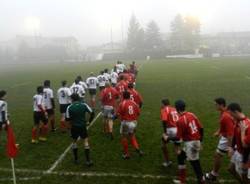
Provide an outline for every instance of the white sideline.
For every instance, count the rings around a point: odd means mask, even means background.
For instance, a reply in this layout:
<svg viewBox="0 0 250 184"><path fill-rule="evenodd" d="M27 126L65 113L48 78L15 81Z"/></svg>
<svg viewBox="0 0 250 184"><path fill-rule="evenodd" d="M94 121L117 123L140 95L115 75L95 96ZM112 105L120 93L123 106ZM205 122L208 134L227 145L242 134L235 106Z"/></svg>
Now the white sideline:
<svg viewBox="0 0 250 184"><path fill-rule="evenodd" d="M51 173L58 165L64 158L66 155L70 150L72 146L72 142L59 157L53 164L46 172L49 173ZM92 126L99 117L101 114L101 112L98 113L98 114L94 119L89 125L87 128L88 129Z"/></svg>
<svg viewBox="0 0 250 184"><path fill-rule="evenodd" d="M40 177L19 177L21 178L17 178L17 180L22 181L36 180L40 180L42 178ZM13 178L0 178L0 181L13 181Z"/></svg>
<svg viewBox="0 0 250 184"><path fill-rule="evenodd" d="M16 169L16 172L25 173L30 173L46 175L52 175L65 176L69 176L94 177L126 177L144 179L165 179L170 178L168 179L173 179L175 178L171 176L161 175L142 174L118 173L111 172L109 173L101 172L77 172L53 171L49 173L46 171L41 170L23 169ZM234 183L237 181L235 180L228 180L220 179L219 182L222 183ZM0 168L0 171L11 172L13 171L11 169L1 168ZM190 181L196 181L196 178L192 177L188 177L187 180Z"/></svg>

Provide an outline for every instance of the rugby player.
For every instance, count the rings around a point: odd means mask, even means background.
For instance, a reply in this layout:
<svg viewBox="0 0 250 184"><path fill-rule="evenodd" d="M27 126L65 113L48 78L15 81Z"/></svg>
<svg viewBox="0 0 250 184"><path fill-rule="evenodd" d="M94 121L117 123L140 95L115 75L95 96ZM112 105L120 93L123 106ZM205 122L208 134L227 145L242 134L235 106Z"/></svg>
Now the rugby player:
<svg viewBox="0 0 250 184"><path fill-rule="evenodd" d="M122 98L122 95L125 90L127 90L128 86L128 83L124 80L124 76L122 74L119 78L119 81L116 86L116 90L118 91L121 98Z"/></svg>
<svg viewBox="0 0 250 184"><path fill-rule="evenodd" d="M3 90L1 90L0 93L0 132L2 129L6 129L7 125L6 127L8 120L8 109L6 99L7 92Z"/></svg>
<svg viewBox="0 0 250 184"><path fill-rule="evenodd" d="M100 92L101 91L105 88L105 85L106 79L104 75L104 71L102 71L101 70L100 75L97 76L99 88Z"/></svg>
<svg viewBox="0 0 250 184"><path fill-rule="evenodd" d="M108 133L110 136L111 140L115 139L114 138L113 133L113 121L114 111L116 104L116 99L120 98L119 97L119 95L115 88L112 87L109 82L106 82L105 89L103 90L102 91L100 95L101 97L102 109L103 107L103 113L104 133Z"/></svg>
<svg viewBox="0 0 250 184"><path fill-rule="evenodd" d="M128 85L128 89L127 90L130 94L130 99L132 100L141 108L143 104L143 100L141 95L138 91L134 89L134 85L133 83L129 83Z"/></svg>
<svg viewBox="0 0 250 184"><path fill-rule="evenodd" d="M205 175L206 179L207 180L212 181L216 181L217 176L218 177L221 164L223 156L228 153L228 151L232 144L232 139L234 132L234 123L235 125L233 118L229 113L227 110L226 104L226 100L223 98L218 98L214 100L215 102L216 109L220 112L220 120L219 118L220 127L214 134L214 136L219 136L219 141L214 157L214 161L213 170Z"/></svg>
<svg viewBox="0 0 250 184"><path fill-rule="evenodd" d="M91 72L89 77L87 78L86 82L88 86L90 97L91 100L90 101L91 106L93 110L94 110L96 103L96 99L97 89L98 81L97 77L95 77L93 72Z"/></svg>
<svg viewBox="0 0 250 184"><path fill-rule="evenodd" d="M118 74L124 72L124 71L126 68L126 67L121 61L117 61L117 64L114 66L116 66L117 72Z"/></svg>
<svg viewBox="0 0 250 184"><path fill-rule="evenodd" d="M139 155L142 156L143 154L143 152L141 151L135 135L136 128L138 119L140 114L140 109L138 105L133 101L130 98L130 94L128 91L124 91L126 92L123 92L123 98L124 100L120 102L117 112L117 114L121 121L120 134L121 132L121 143L123 147L123 158L125 159L129 159L130 157L130 155L128 149L128 139L130 139L131 144Z"/></svg>
<svg viewBox="0 0 250 184"><path fill-rule="evenodd" d="M175 107L179 115L179 119L176 124L177 124L177 137L184 142L184 148L183 150L179 149L177 159L178 157L178 164L179 178L176 180L174 180L174 183L185 184L186 182L186 166L185 161L188 160L193 168L194 171L197 178L197 180L198 184L203 184L205 183L205 179L200 163L199 157L199 153L201 149L201 143L203 139L203 129L201 124L197 117L194 114L190 112L185 111L185 106L186 108L185 102L181 100L179 100L175 102Z"/></svg>
<svg viewBox="0 0 250 184"><path fill-rule="evenodd" d="M44 106L43 89L44 91L43 86L39 86L38 88L37 86L37 94L33 96L33 113L34 125L32 129L32 138L31 143L38 143L38 136L40 141L45 141L47 140L46 135L47 137L48 128L48 124L47 126L48 120L48 114Z"/></svg>
<svg viewBox="0 0 250 184"><path fill-rule="evenodd" d="M167 143L171 142L170 141L174 142L175 148L176 153L179 145L179 144L177 136L177 127L176 123L179 119L178 113L177 112L175 108L170 106L170 103L168 99L162 99L161 103L162 103L161 109L160 112L160 116L162 123L163 127L162 144L162 150L164 158L164 162L162 164L163 167L167 167L171 165L172 163L173 162L169 160L169 156L167 147Z"/></svg>
<svg viewBox="0 0 250 184"><path fill-rule="evenodd" d="M117 75L116 65L110 75L110 78L112 86L115 87L117 83L118 79L118 73Z"/></svg>
<svg viewBox="0 0 250 184"><path fill-rule="evenodd" d="M78 94L82 101L84 99L85 95L85 90L82 86L81 84L80 86L80 80L77 78L74 83L70 88L72 94L75 93L73 94Z"/></svg>
<svg viewBox="0 0 250 184"><path fill-rule="evenodd" d="M57 94L58 99L60 107L61 118L60 123L60 128L62 132L65 132L67 128L67 126L65 120L65 115L67 108L71 103L71 97L70 99L71 93L71 91L69 87L67 87L67 81L63 80L61 84L63 85L58 89Z"/></svg>
<svg viewBox="0 0 250 184"><path fill-rule="evenodd" d="M54 131L56 130L55 125L55 110L54 112L55 107L55 103L54 98L53 91L50 87L50 80L45 80L44 83L43 95L44 103L45 108L48 115L48 122L50 123L51 127L51 131L55 132Z"/></svg>
<svg viewBox="0 0 250 184"><path fill-rule="evenodd" d="M91 166L94 164L93 163L90 158L90 149L88 136L87 131L86 113L90 114L89 122L93 122L92 121L94 117L94 114L92 110L87 104L82 102L81 99L77 93L74 93L71 95L72 103L67 109L66 114L66 120L70 122L71 128L71 136L73 140L72 146L72 150L74 158L74 161L77 165L78 161L78 152L77 141L80 137L83 141L85 151L86 163L87 166Z"/></svg>
<svg viewBox="0 0 250 184"><path fill-rule="evenodd" d="M248 171L249 154L250 148L250 119L243 113L241 108L239 104L235 103L231 103L228 107L228 110L232 117L236 120L236 124L234 130L233 143L231 148L229 149L230 155L232 155L230 164L229 171L232 175L242 183L247 184L250 182L247 177Z"/></svg>
<svg viewBox="0 0 250 184"><path fill-rule="evenodd" d="M107 68L105 70L104 68L104 73L103 74L105 78L106 82L109 82L111 78L109 72Z"/></svg>

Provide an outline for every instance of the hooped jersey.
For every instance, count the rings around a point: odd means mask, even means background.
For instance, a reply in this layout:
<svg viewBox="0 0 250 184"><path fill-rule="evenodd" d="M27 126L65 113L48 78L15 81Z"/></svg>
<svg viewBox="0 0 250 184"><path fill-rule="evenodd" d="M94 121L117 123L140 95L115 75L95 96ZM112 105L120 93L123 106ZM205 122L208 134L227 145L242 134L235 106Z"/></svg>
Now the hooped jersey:
<svg viewBox="0 0 250 184"><path fill-rule="evenodd" d="M66 87L62 87L58 89L57 94L58 100L60 105L61 104L70 104L71 102L71 97L70 97L72 93L71 92L70 88Z"/></svg>
<svg viewBox="0 0 250 184"><path fill-rule="evenodd" d="M51 109L53 108L51 99L52 99L54 98L53 91L51 88L44 88L43 93L43 101L45 109Z"/></svg>
<svg viewBox="0 0 250 184"><path fill-rule="evenodd" d="M95 77L90 77L88 78L87 78L86 82L88 86L89 89L96 89L98 84L98 79Z"/></svg>

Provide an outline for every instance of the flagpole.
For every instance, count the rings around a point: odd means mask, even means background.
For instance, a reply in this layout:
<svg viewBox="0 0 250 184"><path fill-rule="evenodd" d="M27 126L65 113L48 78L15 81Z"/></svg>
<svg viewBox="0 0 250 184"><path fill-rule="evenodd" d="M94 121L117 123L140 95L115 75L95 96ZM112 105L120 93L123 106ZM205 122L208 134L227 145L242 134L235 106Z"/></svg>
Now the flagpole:
<svg viewBox="0 0 250 184"><path fill-rule="evenodd" d="M13 184L16 184L16 177L15 173L14 160L15 159L11 158L12 171L13 177Z"/></svg>

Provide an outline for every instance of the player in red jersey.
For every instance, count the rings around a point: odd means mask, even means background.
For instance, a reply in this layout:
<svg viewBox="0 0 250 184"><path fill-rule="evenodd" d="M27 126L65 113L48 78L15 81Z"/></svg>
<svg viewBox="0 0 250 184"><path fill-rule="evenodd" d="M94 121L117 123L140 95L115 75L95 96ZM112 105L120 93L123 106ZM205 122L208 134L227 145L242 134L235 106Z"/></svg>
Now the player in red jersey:
<svg viewBox="0 0 250 184"><path fill-rule="evenodd" d="M122 93L127 89L128 85L128 83L124 80L124 76L122 75L120 76L119 77L119 81L116 86L116 89L119 93L120 97L122 97Z"/></svg>
<svg viewBox="0 0 250 184"><path fill-rule="evenodd" d="M192 166L194 171L196 175L198 184L204 184L205 182L205 177L204 177L200 163L199 157L199 153L201 149L201 144L203 137L203 129L201 124L197 117L192 113L190 112L185 111L185 106L186 108L185 102L181 100L179 100L175 102L175 106L177 111L179 115L179 119L177 122L177 137L184 142L184 148L183 150L179 149L178 154L178 162L179 178L178 180L174 180L174 183L185 184L186 182L186 169L185 160L188 160Z"/></svg>
<svg viewBox="0 0 250 184"><path fill-rule="evenodd" d="M168 99L164 99L161 101L162 105L160 112L160 116L162 123L163 127L162 144L162 148L164 159L162 166L167 167L171 165L173 163L169 160L169 156L167 147L167 143L172 142L175 144L175 151L177 150L179 143L177 139L177 129L176 122L178 121L179 117L177 112L175 108L170 106L170 103Z"/></svg>
<svg viewBox="0 0 250 184"><path fill-rule="evenodd" d="M127 90L130 94L130 99L134 101L141 109L143 102L143 101L142 97L138 91L134 89L134 85L133 83L129 83L128 86L128 90Z"/></svg>
<svg viewBox="0 0 250 184"><path fill-rule="evenodd" d="M127 75L127 79L128 83L132 83L135 84L135 75L132 73L128 72Z"/></svg>
<svg viewBox="0 0 250 184"><path fill-rule="evenodd" d="M109 82L106 82L105 89L101 91L100 97L101 95L101 101L103 109L104 125L104 133L108 133L110 135L111 139L112 141L113 139L113 123L114 109L116 105L116 99L120 98L119 97L119 93L115 90L117 89L113 88Z"/></svg>
<svg viewBox="0 0 250 184"><path fill-rule="evenodd" d="M137 76L138 72L137 66L136 65L134 60L131 65L130 63L130 67L129 71L135 75L135 78Z"/></svg>
<svg viewBox="0 0 250 184"><path fill-rule="evenodd" d="M124 151L123 158L125 159L129 159L130 157L128 150L128 137L130 140L132 145L140 156L144 155L143 154L143 152L141 151L135 135L135 131L137 124L137 120L140 114L140 109L138 105L133 101L130 98L130 93L127 91L126 90L123 94L123 98L124 100L120 103L117 111L117 115L118 115L121 121L120 134L121 132L121 143L123 147L123 153Z"/></svg>
<svg viewBox="0 0 250 184"><path fill-rule="evenodd" d="M228 106L228 110L232 117L236 120L236 124L234 129L234 133L233 142L231 149L229 149L230 155L232 155L229 170L230 173L234 176L241 182L239 183L249 184L250 180L249 182L247 175L248 173L248 169L247 165L249 161L250 140L250 119L243 114L240 105L236 103L232 103Z"/></svg>
<svg viewBox="0 0 250 184"><path fill-rule="evenodd" d="M233 118L229 113L226 106L226 102L224 98L218 98L214 100L215 102L216 109L220 112L220 117L219 121L220 125L219 129L214 133L214 136L218 137L219 136L220 137L219 141L214 157L214 163L213 170L205 175L207 181L215 181L219 174L218 173L220 169L223 156L228 153L228 151L232 144L232 139L234 132L234 123L235 125Z"/></svg>

